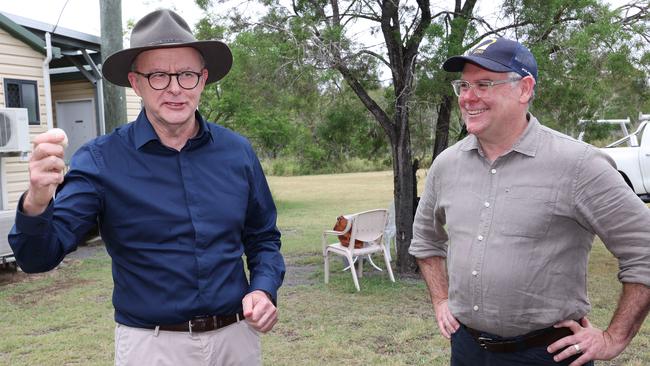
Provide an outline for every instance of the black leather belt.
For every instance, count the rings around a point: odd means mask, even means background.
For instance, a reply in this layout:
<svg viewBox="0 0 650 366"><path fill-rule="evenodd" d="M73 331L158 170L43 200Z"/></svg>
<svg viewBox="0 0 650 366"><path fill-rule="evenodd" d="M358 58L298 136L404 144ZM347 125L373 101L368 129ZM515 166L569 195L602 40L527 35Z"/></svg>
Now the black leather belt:
<svg viewBox="0 0 650 366"><path fill-rule="evenodd" d="M245 319L243 312L240 312L235 314L223 316L206 316L196 317L189 321L177 324L158 325L158 329L164 331L191 332L206 332L222 328ZM157 327L151 327L151 329L155 329Z"/></svg>
<svg viewBox="0 0 650 366"><path fill-rule="evenodd" d="M542 330L529 333L529 335L520 336L515 338L493 338L483 332L467 327L463 325L469 334L474 338L481 348L491 352L501 352L506 353L520 351L534 347L547 346L562 338L574 334L570 329L565 327L559 328L550 327Z"/></svg>

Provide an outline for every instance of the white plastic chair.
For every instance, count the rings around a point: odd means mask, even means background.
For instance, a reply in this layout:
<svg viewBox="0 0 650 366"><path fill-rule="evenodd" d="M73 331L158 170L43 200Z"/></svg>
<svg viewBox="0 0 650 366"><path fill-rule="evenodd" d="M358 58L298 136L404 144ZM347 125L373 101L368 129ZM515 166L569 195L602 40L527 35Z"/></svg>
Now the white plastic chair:
<svg viewBox="0 0 650 366"><path fill-rule="evenodd" d="M396 282L390 264L389 255L382 240L388 217L388 213L386 209L376 209L345 216L348 217L348 225L343 231L325 230L322 235L322 241L324 261L325 283L329 283L329 254L331 253L345 257L350 265L350 269L356 289L360 291L358 278L363 276L363 257L375 253L383 253L384 259L389 276L392 282ZM338 239L338 235L343 235L349 231L351 232L350 243L347 247L341 245ZM364 242L364 246L357 249L353 247L356 239ZM328 244L328 236L333 236L337 239L336 243ZM358 257L356 270L353 264L356 257Z"/></svg>

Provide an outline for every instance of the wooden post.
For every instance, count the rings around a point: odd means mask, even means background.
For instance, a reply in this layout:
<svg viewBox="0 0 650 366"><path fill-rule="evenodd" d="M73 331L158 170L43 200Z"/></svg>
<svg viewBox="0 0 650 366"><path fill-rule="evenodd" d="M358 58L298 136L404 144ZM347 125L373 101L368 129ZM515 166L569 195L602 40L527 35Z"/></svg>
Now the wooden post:
<svg viewBox="0 0 650 366"><path fill-rule="evenodd" d="M101 39L101 47L102 63L111 54L122 49L123 47L121 0L100 0L100 7ZM104 80L103 84L104 104L104 112L106 128L106 133L110 133L117 127L127 122L125 88L121 87Z"/></svg>

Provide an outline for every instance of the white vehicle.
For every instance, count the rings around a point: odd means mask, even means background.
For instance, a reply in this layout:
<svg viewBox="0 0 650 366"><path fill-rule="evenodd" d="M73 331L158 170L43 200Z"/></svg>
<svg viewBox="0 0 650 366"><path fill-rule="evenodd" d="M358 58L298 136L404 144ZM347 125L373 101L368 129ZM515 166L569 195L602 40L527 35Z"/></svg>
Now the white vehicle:
<svg viewBox="0 0 650 366"><path fill-rule="evenodd" d="M7 240L7 235L12 228L15 216L15 211L0 211L0 235L2 235L0 238L0 269L10 264L13 264L15 269L15 261L14 254Z"/></svg>
<svg viewBox="0 0 650 366"><path fill-rule="evenodd" d="M639 125L635 132L631 133L601 149L615 161L617 169L621 174L626 182L644 202L650 202L650 128L648 125L650 122L650 114L643 114L639 113ZM611 120L601 123L620 123L625 133L626 132L625 123L629 123L629 120Z"/></svg>

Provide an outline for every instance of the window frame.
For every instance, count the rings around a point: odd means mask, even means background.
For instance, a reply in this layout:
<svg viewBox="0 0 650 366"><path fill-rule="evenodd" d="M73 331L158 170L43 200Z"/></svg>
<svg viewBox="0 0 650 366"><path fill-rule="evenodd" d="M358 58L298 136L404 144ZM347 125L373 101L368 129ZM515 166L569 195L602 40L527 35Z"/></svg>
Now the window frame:
<svg viewBox="0 0 650 366"><path fill-rule="evenodd" d="M29 119L29 125L40 125L41 123L40 119L39 102L38 82L34 80L4 78L3 83L5 99L5 106L12 108L25 108L30 109L29 106L26 106L23 100L23 87L27 85L34 87L35 103L34 107L36 120ZM11 84L17 84L19 88L19 102L20 106L9 106L9 99L8 86ZM28 114L29 117L29 111Z"/></svg>

